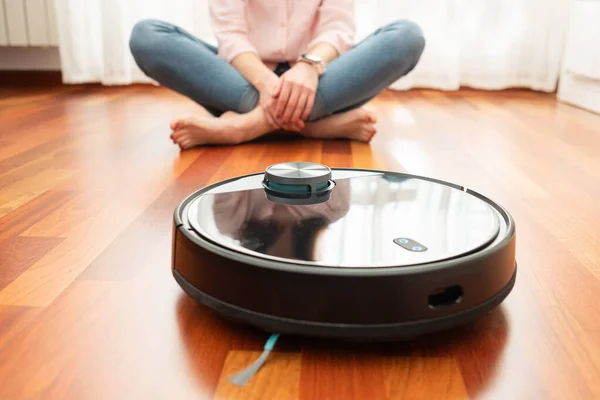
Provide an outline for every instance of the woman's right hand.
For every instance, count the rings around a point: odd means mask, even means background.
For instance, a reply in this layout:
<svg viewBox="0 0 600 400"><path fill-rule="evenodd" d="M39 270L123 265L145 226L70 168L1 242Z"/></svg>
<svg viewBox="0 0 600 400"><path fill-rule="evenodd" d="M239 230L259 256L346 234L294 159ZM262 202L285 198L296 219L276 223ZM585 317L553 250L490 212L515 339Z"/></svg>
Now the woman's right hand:
<svg viewBox="0 0 600 400"><path fill-rule="evenodd" d="M267 74L260 83L257 88L260 95L259 103L264 112L269 124L279 129L283 129L288 131L301 132L304 128L304 124L301 120L299 123L280 123L275 116L276 107L277 103L274 96L277 93L282 82L281 78L274 74Z"/></svg>

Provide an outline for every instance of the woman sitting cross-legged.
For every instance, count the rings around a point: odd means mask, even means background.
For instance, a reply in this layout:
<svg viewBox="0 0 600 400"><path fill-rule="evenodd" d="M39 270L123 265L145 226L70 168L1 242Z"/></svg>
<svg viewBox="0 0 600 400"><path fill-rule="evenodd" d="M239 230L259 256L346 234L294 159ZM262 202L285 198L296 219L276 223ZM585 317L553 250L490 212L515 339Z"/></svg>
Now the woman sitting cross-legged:
<svg viewBox="0 0 600 400"><path fill-rule="evenodd" d="M137 23L131 33L130 48L134 59L143 72L158 83L190 98L203 107L196 114L173 119L171 139L183 149L205 144L237 144L249 141L271 132L290 130L306 137L323 139L346 138L369 143L375 132L376 116L362 106L391 84L414 69L422 54L425 43L422 31L415 23L405 20L394 22L382 27L357 44L353 43L355 35L353 0L210 0L210 14L218 48L213 47L174 25L158 20L144 20Z"/></svg>

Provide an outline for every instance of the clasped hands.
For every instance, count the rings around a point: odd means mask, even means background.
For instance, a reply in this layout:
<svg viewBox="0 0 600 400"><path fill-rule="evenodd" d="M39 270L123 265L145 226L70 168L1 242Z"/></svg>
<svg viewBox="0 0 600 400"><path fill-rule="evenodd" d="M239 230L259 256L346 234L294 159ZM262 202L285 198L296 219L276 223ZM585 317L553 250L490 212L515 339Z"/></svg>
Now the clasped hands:
<svg viewBox="0 0 600 400"><path fill-rule="evenodd" d="M260 86L260 104L270 125L282 130L298 132L302 131L313 107L319 79L318 70L306 63L300 62L279 77L274 74L269 75Z"/></svg>

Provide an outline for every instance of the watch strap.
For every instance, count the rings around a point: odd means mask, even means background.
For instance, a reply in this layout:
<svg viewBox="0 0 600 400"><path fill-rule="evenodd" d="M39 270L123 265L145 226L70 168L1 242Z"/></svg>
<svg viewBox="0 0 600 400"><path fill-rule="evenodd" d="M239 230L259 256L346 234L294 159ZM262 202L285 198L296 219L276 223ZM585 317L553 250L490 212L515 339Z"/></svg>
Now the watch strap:
<svg viewBox="0 0 600 400"><path fill-rule="evenodd" d="M325 65L323 61L317 61L312 59L305 54L303 54L299 57L298 61L307 63L317 69L319 76L323 74L325 71Z"/></svg>

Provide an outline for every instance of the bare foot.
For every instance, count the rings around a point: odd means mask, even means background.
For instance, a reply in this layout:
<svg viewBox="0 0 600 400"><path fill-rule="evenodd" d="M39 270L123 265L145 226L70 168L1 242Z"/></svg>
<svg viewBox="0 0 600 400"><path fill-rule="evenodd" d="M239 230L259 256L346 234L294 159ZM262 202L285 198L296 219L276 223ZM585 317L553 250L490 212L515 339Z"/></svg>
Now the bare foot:
<svg viewBox="0 0 600 400"><path fill-rule="evenodd" d="M194 116L188 115L177 118L172 121L170 126L172 130L171 139L176 144L183 150L199 145L212 144L236 144L240 142L241 138L241 132L236 120L233 116L238 114L232 113L225 113L220 119L213 116L200 115Z"/></svg>
<svg viewBox="0 0 600 400"><path fill-rule="evenodd" d="M308 124L302 134L307 137L323 139L332 139L345 138L369 143L377 131L374 125L377 121L375 114L363 108L359 108L343 113L330 116L316 122Z"/></svg>

